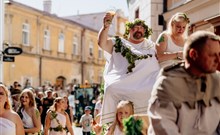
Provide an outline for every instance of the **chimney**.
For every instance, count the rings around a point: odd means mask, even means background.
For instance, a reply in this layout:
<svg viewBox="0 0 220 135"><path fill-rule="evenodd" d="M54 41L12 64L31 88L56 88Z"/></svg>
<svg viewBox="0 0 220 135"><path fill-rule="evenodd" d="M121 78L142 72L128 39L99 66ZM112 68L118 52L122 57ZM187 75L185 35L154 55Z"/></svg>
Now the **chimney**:
<svg viewBox="0 0 220 135"><path fill-rule="evenodd" d="M51 13L51 11L52 1L50 0L44 0L43 3L43 8L45 12L50 13Z"/></svg>

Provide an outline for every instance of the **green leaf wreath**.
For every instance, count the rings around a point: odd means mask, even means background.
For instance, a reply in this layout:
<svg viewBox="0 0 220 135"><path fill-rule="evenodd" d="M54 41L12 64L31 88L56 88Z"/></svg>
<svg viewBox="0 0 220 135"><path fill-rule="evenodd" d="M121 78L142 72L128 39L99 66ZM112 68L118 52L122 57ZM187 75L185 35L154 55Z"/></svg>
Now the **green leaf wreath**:
<svg viewBox="0 0 220 135"><path fill-rule="evenodd" d="M142 120L138 119L139 120L135 120L133 116L131 116L128 118L123 120L124 131L125 135L139 135L143 134L141 133L143 125L143 124Z"/></svg>
<svg viewBox="0 0 220 135"><path fill-rule="evenodd" d="M126 58L129 64L129 66L127 68L127 74L131 72L133 72L133 68L135 67L135 62L136 60L147 59L148 57L152 57L152 54L142 55L138 55L132 52L129 47L124 46L119 36L115 36L115 40L116 39L114 47L115 47L115 52L118 53L120 52L122 56Z"/></svg>
<svg viewBox="0 0 220 135"><path fill-rule="evenodd" d="M143 26L145 30L144 37L147 39L152 33L152 29L148 27L145 23L145 21L139 19L135 19L134 22L127 22L125 25L125 32L123 36L125 39L128 39L128 36L130 31L135 25L139 25Z"/></svg>

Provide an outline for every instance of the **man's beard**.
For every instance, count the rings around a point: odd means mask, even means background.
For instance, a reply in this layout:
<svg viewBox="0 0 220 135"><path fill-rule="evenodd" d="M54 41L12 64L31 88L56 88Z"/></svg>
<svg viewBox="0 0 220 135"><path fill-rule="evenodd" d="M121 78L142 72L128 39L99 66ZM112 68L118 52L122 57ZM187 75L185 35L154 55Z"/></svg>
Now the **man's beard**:
<svg viewBox="0 0 220 135"><path fill-rule="evenodd" d="M138 40L142 38L143 38L143 33L141 32L137 32L139 31L135 32L133 35L133 38Z"/></svg>

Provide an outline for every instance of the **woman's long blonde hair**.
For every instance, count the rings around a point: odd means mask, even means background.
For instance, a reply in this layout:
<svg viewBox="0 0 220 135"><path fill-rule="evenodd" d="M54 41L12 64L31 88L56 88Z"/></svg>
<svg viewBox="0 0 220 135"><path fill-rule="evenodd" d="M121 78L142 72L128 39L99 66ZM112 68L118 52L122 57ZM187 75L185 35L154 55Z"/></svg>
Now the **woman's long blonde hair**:
<svg viewBox="0 0 220 135"><path fill-rule="evenodd" d="M2 84L0 84L0 87L5 91L6 95L6 101L4 105L4 109L8 109L6 110L12 109L11 106L10 97L9 99L10 93L6 86Z"/></svg>
<svg viewBox="0 0 220 135"><path fill-rule="evenodd" d="M167 33L171 35L172 33L172 25L174 22L178 22L182 21L183 18L183 21L187 23L183 36L183 37L185 40L188 36L189 25L190 21L186 14L181 12L178 12L172 16L167 26Z"/></svg>
<svg viewBox="0 0 220 135"><path fill-rule="evenodd" d="M63 97L59 97L55 98L55 99L52 106L48 109L52 111L57 111L57 104L61 102L60 101L64 99Z"/></svg>
<svg viewBox="0 0 220 135"><path fill-rule="evenodd" d="M24 93L28 93L27 94L30 100L29 105L31 107L35 107L36 109L36 103L34 94L31 89L27 88L23 90L20 95L20 98L19 98L21 102L21 97ZM23 108L23 106L24 105L20 104L20 107Z"/></svg>

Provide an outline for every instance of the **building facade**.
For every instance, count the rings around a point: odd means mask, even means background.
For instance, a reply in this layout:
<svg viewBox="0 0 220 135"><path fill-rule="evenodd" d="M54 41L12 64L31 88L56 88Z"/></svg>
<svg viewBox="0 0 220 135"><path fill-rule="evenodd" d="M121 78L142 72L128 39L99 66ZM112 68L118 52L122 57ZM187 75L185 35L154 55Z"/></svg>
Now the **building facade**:
<svg viewBox="0 0 220 135"><path fill-rule="evenodd" d="M99 48L97 44L97 38L99 30L103 24L100 23L95 29L93 25L89 26L90 22L94 24L101 22L104 15L104 12L86 16L80 15L82 19L84 17L88 19L91 15L93 19L84 24L75 20L68 18L63 18L50 13L51 0L45 0L44 11L41 11L23 4L14 1L10 1L5 5L4 42L5 43L4 48L8 48L7 44L12 47L18 47L23 49L23 54L15 56L15 62L3 62L4 70L4 83L8 85L12 84L14 81L18 81L24 88L27 84L35 87L49 84L63 88L67 83L77 83L82 84L86 82L91 83L102 83L103 79L103 73L105 62L102 49ZM118 11L118 15L115 17L112 31L113 32L108 35L113 36L114 34L121 35L124 33L124 26L120 28L128 20L123 16L123 12Z"/></svg>
<svg viewBox="0 0 220 135"><path fill-rule="evenodd" d="M161 21L160 16L163 12L164 8L164 0L127 0L129 11L129 20L132 20L136 18L139 18L145 21L147 25L151 28L152 28L153 33L150 38L151 38L152 41L156 41L156 40L159 35L163 30L163 25Z"/></svg>
<svg viewBox="0 0 220 135"><path fill-rule="evenodd" d="M45 11L41 11L14 1L11 1L5 4L4 34L4 48L11 47L18 47L23 49L23 54L15 56L15 62L3 62L4 70L4 83L7 85L11 85L14 81L18 81L24 87L28 85L34 86L34 87L51 84L62 88L69 83L84 83L86 80L90 83L102 83L102 75L105 62L103 55L103 51L98 47L97 42L98 31L85 26L74 21L59 17L54 14L51 14Z"/></svg>
<svg viewBox="0 0 220 135"><path fill-rule="evenodd" d="M220 35L220 1L218 0L174 0L168 0L167 3L167 11L163 13L164 18L165 22L169 22L168 21L171 17L171 16L177 12L185 12L188 16L190 19L190 25L191 25L190 29L190 33L194 32L198 30L205 30L213 32L219 35Z"/></svg>
<svg viewBox="0 0 220 135"><path fill-rule="evenodd" d="M127 2L129 6L129 20L133 19L138 18L142 19L146 21L149 27L153 28L153 33L151 37L152 40L155 41L160 33L164 30L166 29L166 25L169 21L172 16L173 15L178 12L185 12L188 16L190 19L190 29L189 33L191 33L198 30L207 30L215 33L219 35L220 35L220 1L218 0L127 0Z"/></svg>

